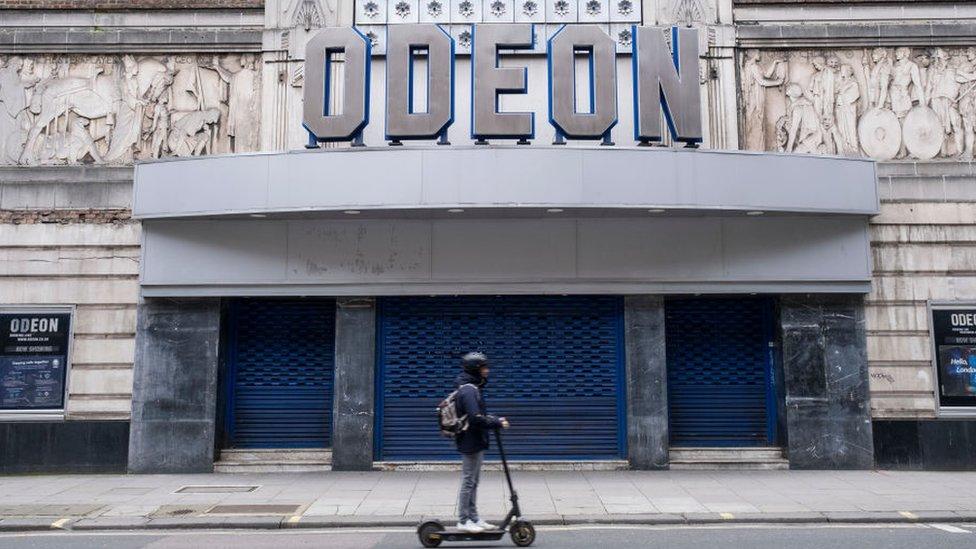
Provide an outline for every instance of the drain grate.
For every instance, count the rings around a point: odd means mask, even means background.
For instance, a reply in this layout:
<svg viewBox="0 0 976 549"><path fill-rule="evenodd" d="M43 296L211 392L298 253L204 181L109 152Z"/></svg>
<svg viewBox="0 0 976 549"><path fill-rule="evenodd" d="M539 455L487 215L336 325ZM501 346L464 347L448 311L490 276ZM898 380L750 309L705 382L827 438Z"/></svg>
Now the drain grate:
<svg viewBox="0 0 976 549"><path fill-rule="evenodd" d="M228 493L245 493L252 492L260 488L260 485L187 485L178 489L175 493L190 493L205 494Z"/></svg>
<svg viewBox="0 0 976 549"><path fill-rule="evenodd" d="M182 517L200 515L205 513L209 509L210 505L189 505L170 504L166 505L162 505L149 515L153 517Z"/></svg>
<svg viewBox="0 0 976 549"><path fill-rule="evenodd" d="M207 513L212 515L219 514L278 515L294 515L302 505L247 504L226 504L224 505L217 505L210 509Z"/></svg>

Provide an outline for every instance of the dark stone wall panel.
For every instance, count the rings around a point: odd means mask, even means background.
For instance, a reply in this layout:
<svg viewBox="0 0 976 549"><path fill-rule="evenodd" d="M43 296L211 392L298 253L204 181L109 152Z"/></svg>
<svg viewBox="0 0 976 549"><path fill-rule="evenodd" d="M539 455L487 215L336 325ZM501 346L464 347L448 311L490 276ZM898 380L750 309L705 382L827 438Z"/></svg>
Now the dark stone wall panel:
<svg viewBox="0 0 976 549"><path fill-rule="evenodd" d="M220 327L220 303L218 299L145 299L138 307L128 471L135 473L175 473L208 472L213 470L219 335Z"/></svg>
<svg viewBox="0 0 976 549"><path fill-rule="evenodd" d="M876 420L873 426L877 467L887 469L935 470L976 470L976 420L933 420Z"/></svg>
<svg viewBox="0 0 976 549"><path fill-rule="evenodd" d="M976 469L976 421L942 420L944 421L925 421L920 423L918 427L919 437L919 445L921 449L923 466L927 469L948 469L953 470Z"/></svg>
<svg viewBox="0 0 976 549"><path fill-rule="evenodd" d="M783 362L786 396L788 452L791 469L863 469L872 467L874 458L873 439L871 426L867 359L862 297L855 295L822 296L816 295L797 295L782 297L780 313L783 345Z"/></svg>
<svg viewBox="0 0 976 549"><path fill-rule="evenodd" d="M667 469L669 462L669 435L664 302L662 296L625 296L624 314L626 358L627 416L628 458L633 469Z"/></svg>
<svg viewBox="0 0 976 549"><path fill-rule="evenodd" d="M129 436L129 421L52 421L48 422L22 422L0 423L0 474L43 473L119 473L125 471Z"/></svg>

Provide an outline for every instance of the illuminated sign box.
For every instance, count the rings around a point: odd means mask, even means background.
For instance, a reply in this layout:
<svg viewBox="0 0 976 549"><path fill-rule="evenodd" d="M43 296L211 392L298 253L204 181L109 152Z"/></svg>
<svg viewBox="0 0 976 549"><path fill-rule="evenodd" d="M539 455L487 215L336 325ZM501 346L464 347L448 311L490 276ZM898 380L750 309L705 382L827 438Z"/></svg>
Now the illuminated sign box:
<svg viewBox="0 0 976 549"><path fill-rule="evenodd" d="M937 403L940 417L976 417L976 303L931 303L929 307L930 331L933 347L933 364Z"/></svg>

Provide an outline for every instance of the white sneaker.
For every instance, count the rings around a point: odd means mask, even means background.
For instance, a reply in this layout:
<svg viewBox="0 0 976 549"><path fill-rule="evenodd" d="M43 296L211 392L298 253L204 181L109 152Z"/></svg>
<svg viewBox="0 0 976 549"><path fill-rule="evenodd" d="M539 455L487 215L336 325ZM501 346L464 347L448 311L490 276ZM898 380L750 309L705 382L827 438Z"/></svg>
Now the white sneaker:
<svg viewBox="0 0 976 549"><path fill-rule="evenodd" d="M485 521L481 519L480 519L474 524L484 530L496 530L498 527Z"/></svg>
<svg viewBox="0 0 976 549"><path fill-rule="evenodd" d="M470 520L463 523L461 522L457 523L456 528L461 531L469 533L479 533L485 530L477 524Z"/></svg>

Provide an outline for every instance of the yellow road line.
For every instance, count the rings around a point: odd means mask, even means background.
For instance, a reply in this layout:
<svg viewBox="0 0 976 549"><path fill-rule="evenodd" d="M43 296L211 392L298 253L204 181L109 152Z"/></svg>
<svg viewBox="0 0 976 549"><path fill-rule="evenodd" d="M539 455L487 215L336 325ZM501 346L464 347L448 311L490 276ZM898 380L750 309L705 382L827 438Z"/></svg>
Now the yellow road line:
<svg viewBox="0 0 976 549"><path fill-rule="evenodd" d="M58 529L63 529L65 525L69 522L70 519L66 518L60 518L51 524L51 528Z"/></svg>
<svg viewBox="0 0 976 549"><path fill-rule="evenodd" d="M719 514L722 519L725 520L730 520L734 519L734 515L732 513L724 512Z"/></svg>

